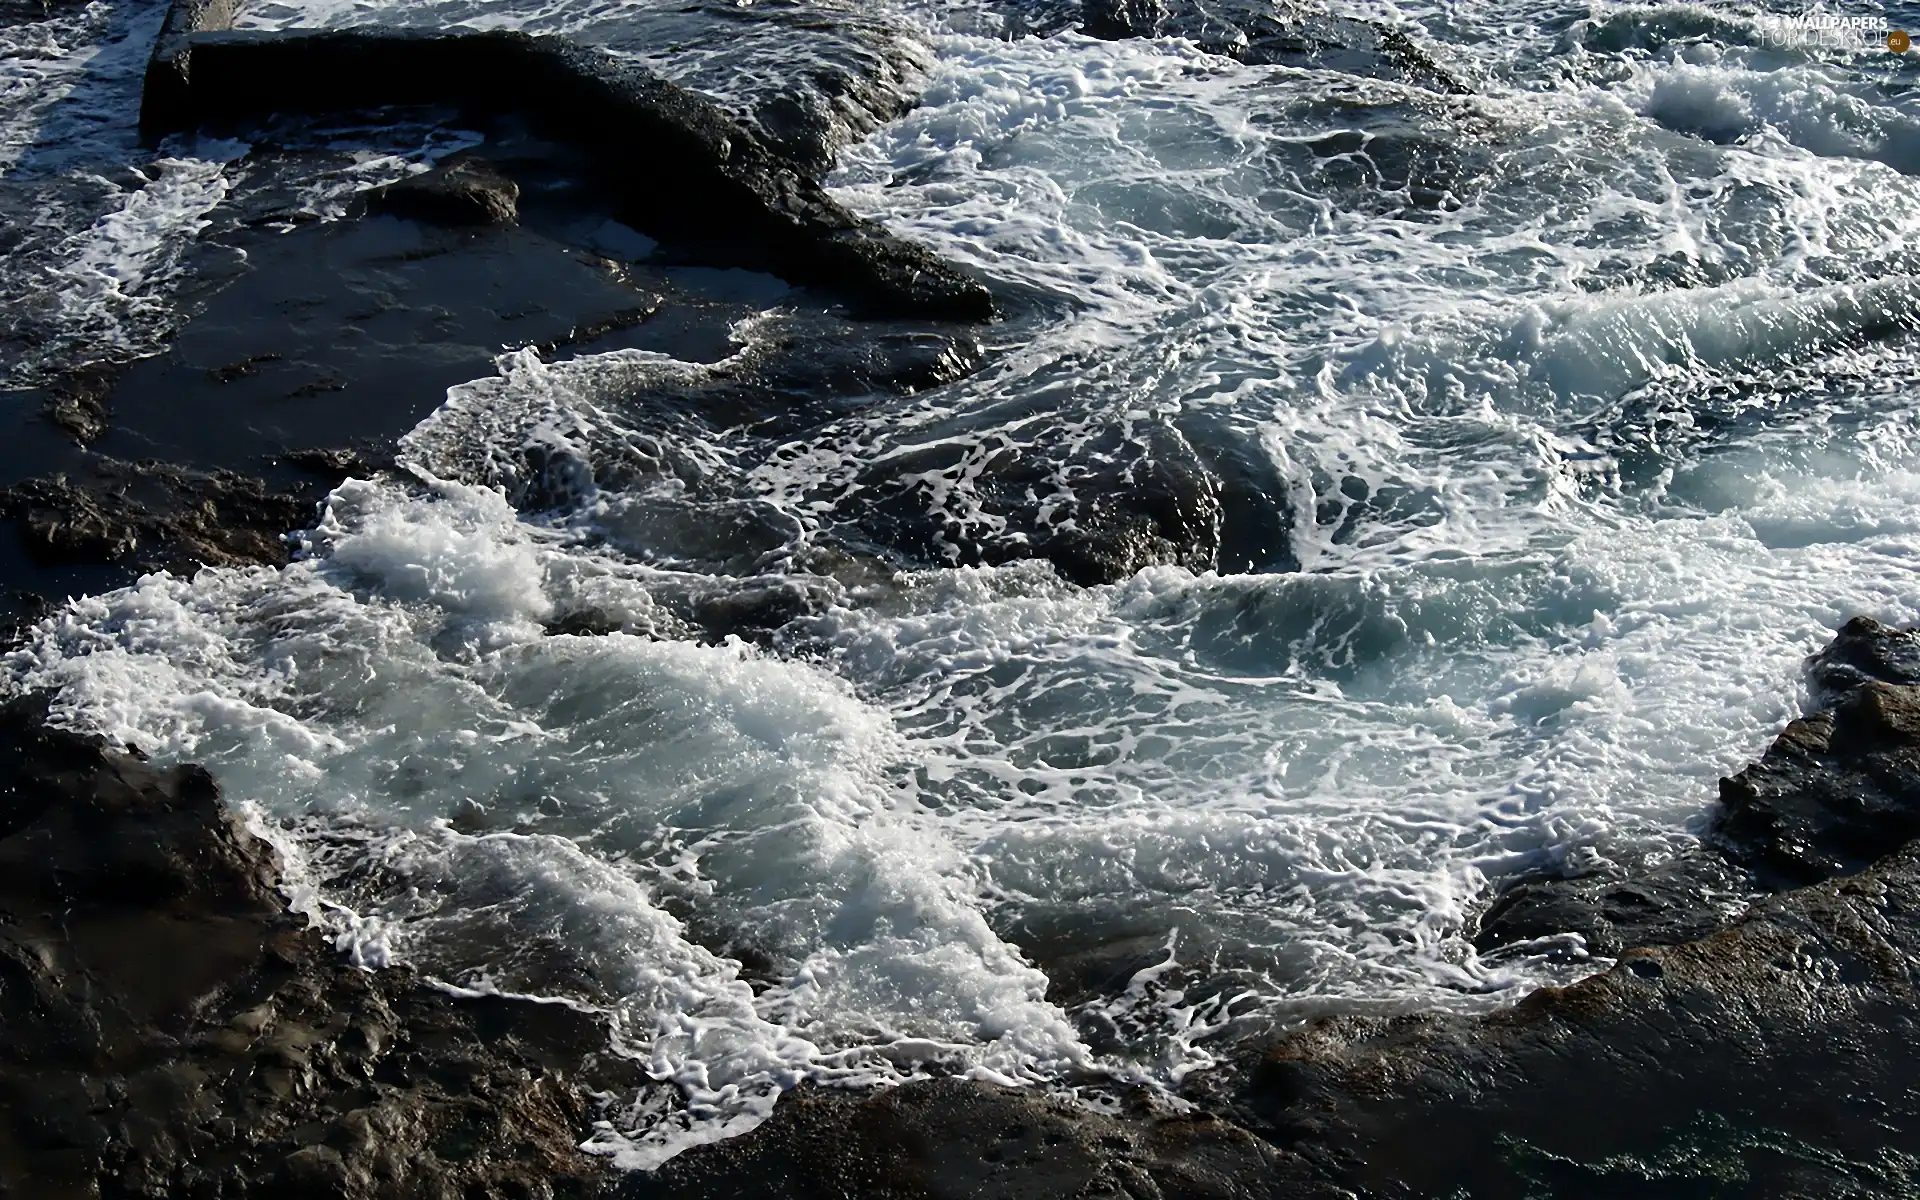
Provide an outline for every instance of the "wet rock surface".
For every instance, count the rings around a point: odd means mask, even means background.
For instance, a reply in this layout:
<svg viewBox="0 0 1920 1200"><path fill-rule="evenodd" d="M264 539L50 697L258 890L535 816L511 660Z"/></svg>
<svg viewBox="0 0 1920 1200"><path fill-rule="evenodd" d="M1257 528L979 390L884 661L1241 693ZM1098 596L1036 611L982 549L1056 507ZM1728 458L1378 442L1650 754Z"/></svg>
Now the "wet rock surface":
<svg viewBox="0 0 1920 1200"><path fill-rule="evenodd" d="M902 115L912 104L936 61L923 33L904 14L850 0L759 0L744 7L730 0L692 0L671 6L622 9L617 27L604 30L613 49L638 57L675 82L716 97L779 152L805 170L825 172L841 148Z"/></svg>
<svg viewBox="0 0 1920 1200"><path fill-rule="evenodd" d="M0 1194L24 1196L575 1196L595 1193L602 1178L597 1164L574 1149L593 1110L582 1087L630 1085L628 1064L605 1056L606 1031L597 1017L559 1005L446 995L404 970L370 973L349 965L328 939L285 910L275 854L222 805L215 782L200 768L155 769L134 755L46 727L40 707L27 700L0 708L0 1132Z"/></svg>
<svg viewBox="0 0 1920 1200"><path fill-rule="evenodd" d="M1911 636L1859 618L1844 628L1834 646L1815 660L1812 673L1832 706L1788 725L1764 758L1721 784L1722 811L1712 838L1733 861L1748 867L1762 887L1775 890L1858 872L1920 833L1920 674L1910 671Z"/></svg>
<svg viewBox="0 0 1920 1200"><path fill-rule="evenodd" d="M786 1096L767 1123L747 1137L690 1152L669 1163L655 1178L630 1178L617 1194L625 1200L730 1195L757 1200L809 1200L853 1196L908 1200L1018 1200L1066 1197L1159 1197L1165 1200L1230 1200L1241 1197L1334 1195L1308 1176L1302 1161L1215 1117L1167 1112L1140 1098L1114 1115L1097 1114L1026 1091L955 1080L933 1080L864 1096L804 1088Z"/></svg>
<svg viewBox="0 0 1920 1200"><path fill-rule="evenodd" d="M286 34L221 30L189 33L179 53L191 64L174 84L151 88L142 126L150 135L200 126L241 128L276 114L344 112L393 105L445 104L477 119L523 119L549 139L578 147L626 221L645 233L674 240L701 261L749 267L831 290L872 312L981 320L993 315L993 301L984 286L925 250L853 216L828 196L817 180L818 164L794 160L705 98L602 48L512 31L450 32L367 30ZM157 64L155 70L170 80L174 67Z"/></svg>
<svg viewBox="0 0 1920 1200"><path fill-rule="evenodd" d="M508 225L518 221L519 186L482 158L461 155L430 170L376 190L367 197L373 211L448 225Z"/></svg>
<svg viewBox="0 0 1920 1200"><path fill-rule="evenodd" d="M995 439L976 444L959 438L879 459L861 473L857 485L867 504L854 521L863 536L922 562L956 566L999 565L1036 557L1050 562L1063 578L1084 586L1118 583L1147 567L1171 564L1202 573L1220 565L1223 510L1221 480L1176 430L1156 427L1130 432L1115 428L1064 435L1042 446ZM968 490L959 504L946 495L954 478L965 478Z"/></svg>
<svg viewBox="0 0 1920 1200"><path fill-rule="evenodd" d="M1568 877L1549 875L1525 876L1505 886L1479 920L1473 944L1484 953L1513 947L1576 960L1590 956L1615 957L1629 947L1675 944L1708 935L1726 926L1742 909L1750 889L1743 875L1708 851L1632 871Z"/></svg>
<svg viewBox="0 0 1920 1200"><path fill-rule="evenodd" d="M98 458L87 476L33 479L0 491L0 514L13 519L31 556L42 563L109 563L137 572L167 568L189 573L197 566L280 565L291 558L286 532L310 525L321 489L309 488L306 494L272 491L257 479L226 471L198 472L159 462L127 463Z"/></svg>

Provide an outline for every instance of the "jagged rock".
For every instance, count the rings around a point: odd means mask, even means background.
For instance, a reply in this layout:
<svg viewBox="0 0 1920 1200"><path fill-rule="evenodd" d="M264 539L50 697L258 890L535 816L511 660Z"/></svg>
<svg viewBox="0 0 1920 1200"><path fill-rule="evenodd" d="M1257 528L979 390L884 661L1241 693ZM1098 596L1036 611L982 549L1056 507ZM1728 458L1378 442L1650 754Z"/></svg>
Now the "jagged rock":
<svg viewBox="0 0 1920 1200"><path fill-rule="evenodd" d="M518 220L519 186L486 160L464 154L423 173L376 190L367 196L371 210L447 225L508 225Z"/></svg>
<svg viewBox="0 0 1920 1200"><path fill-rule="evenodd" d="M108 399L120 373L119 368L102 366L82 370L48 388L42 414L51 422L80 443L90 443L99 438L107 427L109 415Z"/></svg>
<svg viewBox="0 0 1920 1200"><path fill-rule="evenodd" d="M1920 1100L1906 1083L1920 1066L1920 843L1920 688L1899 681L1910 677L1915 633L1855 620L1808 667L1832 707L1792 723L1760 761L1722 785L1723 810L1707 850L1623 879L1518 886L1483 921L1482 936L1509 940L1575 928L1620 960L1611 970L1563 988L1543 988L1516 1006L1480 1019L1424 1015L1390 1020L1333 1019L1277 1041L1222 1101L1257 1133L1313 1158L1334 1182L1372 1194L1504 1196L1624 1194L1737 1197L1910 1195L1917 1164L1893 1151L1920 1143ZM1740 878L1711 855L1716 848L1771 888L1822 881L1764 899L1730 922L1687 898Z"/></svg>
<svg viewBox="0 0 1920 1200"><path fill-rule="evenodd" d="M155 462L129 464L100 458L87 478L62 476L31 480L0 491L0 516L10 517L20 529L29 552L44 563L115 563L186 570L202 565L284 564L290 557L283 535L311 524L318 489L304 495L271 490L260 480L228 471L199 472Z"/></svg>
<svg viewBox="0 0 1920 1200"><path fill-rule="evenodd" d="M1920 1144L1920 1102L1908 1083L1920 1065L1920 1007L1914 1003L1920 956L1920 851L1909 845L1860 875L1768 899L1728 930L1682 945L1628 951L1613 969L1568 987L1541 989L1513 1008L1478 1019L1439 1016L1324 1021L1273 1046L1227 1102L1253 1132L1314 1159L1332 1180L1370 1195L1487 1197L1625 1195L1755 1197L1910 1194L1912 1163L1890 1152Z"/></svg>
<svg viewBox="0 0 1920 1200"><path fill-rule="evenodd" d="M1765 889L1798 886L1861 870L1920 833L1920 686L1864 678L1831 708L1791 723L1761 760L1721 784L1722 813L1713 838L1731 859L1750 868Z"/></svg>
<svg viewBox="0 0 1920 1200"><path fill-rule="evenodd" d="M1898 685L1920 685L1920 632L1895 628L1864 616L1847 621L1830 644L1808 660L1808 675L1818 702L1828 706L1869 680Z"/></svg>

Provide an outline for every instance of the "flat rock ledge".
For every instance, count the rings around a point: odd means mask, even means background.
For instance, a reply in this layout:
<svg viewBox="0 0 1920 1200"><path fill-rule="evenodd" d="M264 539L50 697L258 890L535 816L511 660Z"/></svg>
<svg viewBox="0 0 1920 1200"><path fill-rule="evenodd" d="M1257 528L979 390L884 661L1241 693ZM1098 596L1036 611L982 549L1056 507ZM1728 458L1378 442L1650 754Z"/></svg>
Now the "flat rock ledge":
<svg viewBox="0 0 1920 1200"><path fill-rule="evenodd" d="M611 1055L598 1017L561 1005L447 995L402 969L365 973L283 906L274 855L222 805L213 779L195 766L160 770L131 753L48 727L44 699L0 705L0 1196L658 1197L1117 1197L1189 1200L1266 1197L1912 1197L1920 1174L1920 844L1911 842L1920 776L1920 635L1857 619L1809 667L1824 708L1788 727L1762 760L1725 785L1721 866L1800 881L1689 941L1624 947L1611 969L1483 1017L1332 1018L1247 1041L1180 1102L1135 1091L1099 1113L1038 1092L939 1078L872 1094L798 1088L757 1131L683 1154L652 1175L619 1175L578 1150L602 1095L628 1094L643 1082L636 1065Z"/></svg>
<svg viewBox="0 0 1920 1200"><path fill-rule="evenodd" d="M176 0L150 63L142 101L141 130L149 139L200 126L245 129L277 114L319 115L393 106L448 106L475 120L521 120L544 137L582 150L624 221L649 234L680 245L703 263L758 269L836 294L870 314L985 321L996 313L986 286L932 253L850 213L829 196L818 178L825 165L781 148L698 93L679 86L612 52L559 37L498 30L355 29L307 33L234 31L231 0Z"/></svg>

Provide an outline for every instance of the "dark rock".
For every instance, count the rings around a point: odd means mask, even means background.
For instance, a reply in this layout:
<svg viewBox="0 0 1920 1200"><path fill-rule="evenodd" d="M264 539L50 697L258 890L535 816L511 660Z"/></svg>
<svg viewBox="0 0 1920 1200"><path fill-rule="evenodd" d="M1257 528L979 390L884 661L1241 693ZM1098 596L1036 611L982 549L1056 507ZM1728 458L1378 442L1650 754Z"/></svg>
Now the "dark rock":
<svg viewBox="0 0 1920 1200"><path fill-rule="evenodd" d="M1045 921L1027 917L1003 932L1048 978L1047 1000L1066 1009L1123 994L1138 972L1166 963L1170 955L1171 921Z"/></svg>
<svg viewBox="0 0 1920 1200"><path fill-rule="evenodd" d="M309 474L332 487L349 478L366 478L392 465L390 453L381 454L356 447L334 447L292 451L280 456L280 461Z"/></svg>
<svg viewBox="0 0 1920 1200"><path fill-rule="evenodd" d="M817 176L833 167L836 152L906 113L934 62L931 47L886 10L859 4L824 4L816 0L760 0L746 7L729 0L699 0L676 7L681 14L696 12L717 27L708 35L728 40L742 65L765 61L765 74L778 82L771 91L756 86L751 69L724 81L729 91L747 90L752 125L780 154ZM702 89L703 72L696 69L678 81ZM648 17L634 23L637 36L650 34Z"/></svg>
<svg viewBox="0 0 1920 1200"><path fill-rule="evenodd" d="M545 136L580 148L633 227L676 241L702 262L749 267L834 291L876 312L979 320L993 315L987 289L935 256L851 215L827 195L808 165L796 163L704 98L600 48L508 31L440 33L360 30L311 34L199 33L187 38L192 63L177 103L170 94L142 124L152 134L205 122L244 123L277 113L327 113L391 105L449 104L477 118L522 117Z"/></svg>
<svg viewBox="0 0 1920 1200"><path fill-rule="evenodd" d="M1920 685L1920 632L1895 628L1867 617L1855 617L1844 625L1831 643L1808 660L1808 676L1818 703L1828 706L1869 680L1898 685Z"/></svg>
<svg viewBox="0 0 1920 1200"><path fill-rule="evenodd" d="M1482 953L1508 947L1560 942L1550 950L1560 957L1577 959L1588 955L1616 957L1628 948L1679 944L1714 933L1736 919L1750 891L1743 876L1711 852L1699 851L1654 865L1624 872L1568 877L1547 874L1524 876L1504 886L1479 921L1473 943ZM1570 945L1569 934L1579 935L1579 946Z"/></svg>
<svg viewBox="0 0 1920 1200"><path fill-rule="evenodd" d="M565 357L565 352L578 352L593 346L603 338L630 330L644 323L660 311L661 303L658 298L650 298L646 302L575 325L563 335L529 347L549 358Z"/></svg>
<svg viewBox="0 0 1920 1200"><path fill-rule="evenodd" d="M1340 1194L1309 1178L1303 1162L1216 1118L1159 1112L1140 1099L1124 1115L1101 1115L1020 1089L936 1079L867 1095L804 1087L783 1097L770 1120L747 1136L689 1151L668 1163L655 1178L631 1177L617 1194L628 1200L726 1195L744 1200L821 1200L853 1196L883 1200L1054 1200L1061 1197L1156 1197L1162 1200L1234 1200L1251 1197L1331 1198Z"/></svg>
<svg viewBox="0 0 1920 1200"><path fill-rule="evenodd" d="M11 518L21 530L30 553L41 563L119 563L137 567L188 570L203 565L285 564L291 556L284 535L311 524L318 493L303 495L272 491L259 480L228 471L199 472L155 462L133 464L98 458L87 477L60 476L31 480L0 491L0 516Z"/></svg>
<svg viewBox="0 0 1920 1200"><path fill-rule="evenodd" d="M105 501L71 485L63 476L16 485L0 497L0 514L8 515L20 524L30 552L43 561L119 561L139 549L141 522L110 497Z"/></svg>
<svg viewBox="0 0 1920 1200"><path fill-rule="evenodd" d="M755 329L756 342L750 361L742 366L742 375L757 389L788 396L869 398L878 394L908 394L955 381L971 373L981 361L984 348L966 327L876 328L873 324L848 322L823 313L795 313Z"/></svg>
<svg viewBox="0 0 1920 1200"><path fill-rule="evenodd" d="M1205 457L1205 467L1215 482L1221 517L1215 568L1220 574L1275 573L1297 571L1300 564L1295 550L1293 502L1286 483L1255 439L1241 434L1220 437L1190 436L1190 444L1211 446Z"/></svg>
<svg viewBox="0 0 1920 1200"><path fill-rule="evenodd" d="M192 35L230 29L237 9L236 0L170 0L168 11L146 71L141 99L140 124L142 135L152 141L179 128L193 108L189 85L191 53L190 42Z"/></svg>
<svg viewBox="0 0 1920 1200"><path fill-rule="evenodd" d="M0 706L0 1195L283 1197L589 1196L602 1189L604 1168L575 1149L593 1111L586 1088L636 1086L639 1074L605 1052L609 1031L599 1017L560 1006L493 998L459 999L426 986L405 969L370 974L349 966L327 938L284 910L274 853L222 805L212 780L197 767L163 769L46 725L41 704L22 700Z"/></svg>
<svg viewBox="0 0 1920 1200"><path fill-rule="evenodd" d="M223 468L261 477L274 491L300 491L314 475L287 457L294 450L349 445L375 466L391 456L391 446L443 402L449 387L490 375L502 347L570 345L618 329L633 330L637 344L672 352L683 348L665 335L647 342L649 317L660 305L658 288L641 289L577 249L535 230L515 226L451 229L377 216L281 232L240 228L223 235L246 256L247 271L200 301L165 351L128 366L109 397L114 421L93 449L121 459L154 457L203 470ZM243 213L260 200L243 182L228 202ZM702 320L721 329L740 314L730 309Z"/></svg>
<svg viewBox="0 0 1920 1200"><path fill-rule="evenodd" d="M844 595L824 582L809 580L804 577L772 577L693 598L687 618L701 632L702 639L718 643L735 636L749 641L765 641L770 634L795 621L823 612Z"/></svg>
<svg viewBox="0 0 1920 1200"><path fill-rule="evenodd" d="M41 593L19 588L0 588L0 654L19 644L28 631L51 612L51 604Z"/></svg>
<svg viewBox="0 0 1920 1200"><path fill-rule="evenodd" d="M1000 565L1033 557L1050 561L1064 578L1087 587L1123 581L1150 565L1178 565L1200 573L1214 568L1218 559L1222 513L1218 482L1186 441L1171 430L1156 427L1132 432L1113 429L1075 439L1072 459L1059 461L1059 447L1007 442L975 448L949 442L881 461L860 479L869 506L857 520L869 538L918 561L957 566ZM968 485L958 510L928 481L962 472Z"/></svg>
<svg viewBox="0 0 1920 1200"><path fill-rule="evenodd" d="M422 174L415 175L371 192L367 198L371 210L446 225L505 225L517 222L520 187L486 160L462 154Z"/></svg>
<svg viewBox="0 0 1920 1200"><path fill-rule="evenodd" d="M1763 888L1775 890L1857 872L1920 833L1920 686L1865 679L1840 696L1832 708L1792 722L1760 761L1721 783L1722 813L1711 837L1730 859L1752 870ZM1829 670L1828 687L1839 674Z"/></svg>
<svg viewBox="0 0 1920 1200"><path fill-rule="evenodd" d="M1193 41L1204 50L1254 65L1278 65L1326 69L1408 83L1445 94L1469 94L1472 90L1458 75L1444 67L1402 30L1378 21L1334 14L1288 2L1276 4L1247 3L1242 0L1084 0L1082 29L1090 36L1106 39L1179 37Z"/></svg>
<svg viewBox="0 0 1920 1200"><path fill-rule="evenodd" d="M45 417L78 442L84 444L93 442L105 431L109 417L108 398L119 374L118 368L97 367L78 372L48 389L48 397L43 409Z"/></svg>

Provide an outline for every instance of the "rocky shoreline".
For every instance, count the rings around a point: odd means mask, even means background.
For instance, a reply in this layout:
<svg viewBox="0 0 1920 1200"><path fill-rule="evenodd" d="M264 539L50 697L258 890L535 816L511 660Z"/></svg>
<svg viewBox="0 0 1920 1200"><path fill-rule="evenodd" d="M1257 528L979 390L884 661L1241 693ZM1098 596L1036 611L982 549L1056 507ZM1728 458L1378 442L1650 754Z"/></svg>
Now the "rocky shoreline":
<svg viewBox="0 0 1920 1200"><path fill-rule="evenodd" d="M0 1196L36 1197L1068 1197L1920 1196L1920 1091L1920 635L1860 619L1808 664L1818 708L1786 729L1761 760L1723 784L1713 825L1694 854L1605 877L1509 879L1489 898L1473 940L1484 954L1552 941L1616 960L1610 969L1487 1016L1341 1017L1243 1035L1178 1098L1120 1088L1099 1111L1031 1091L937 1078L871 1094L800 1087L753 1133L681 1154L655 1175L622 1175L578 1148L604 1108L647 1084L642 1065L615 1054L603 1019L584 1008L448 990L403 968L364 972L286 905L277 855L239 820L210 776L50 727L44 696L0 706ZM688 360L719 361L750 302L731 289L796 285L785 330L701 387L700 419L781 435L863 402L957 379L982 361L976 324L1026 303L845 212L818 183L832 146L780 144L689 91L598 51L521 34L241 34L223 0L181 0L155 53L143 123L149 133L380 104L447 104L487 129L478 151L364 200L368 219L281 233L287 205L269 185L234 200L251 274L219 283L165 357L53 384L30 404L37 438L0 463L0 515L11 523L0 647L62 592L112 587L145 570L284 563L328 486L382 467L396 438L506 345L557 355L610 346L666 347ZM1154 561L1225 569L1233 481L1211 463L1129 476L1078 521L1031 529L999 549L966 546L888 489L913 470L894 463L861 545L877 564L1038 555L1081 583L1123 578ZM1069 16L1102 37L1192 35L1252 63L1357 55L1355 71L1455 94L1468 86L1385 26L1304 14L1258 20L1206 7L1094 3ZM821 600L789 591L674 614L697 637L762 636ZM665 239L677 266L749 268L720 285L562 235L601 219L630 237ZM505 73L543 78L542 102L505 105L485 83ZM666 207L643 172L665 156L686 187ZM1032 492L1017 463L1004 469L1008 495ZM185 405L214 433L180 427Z"/></svg>

